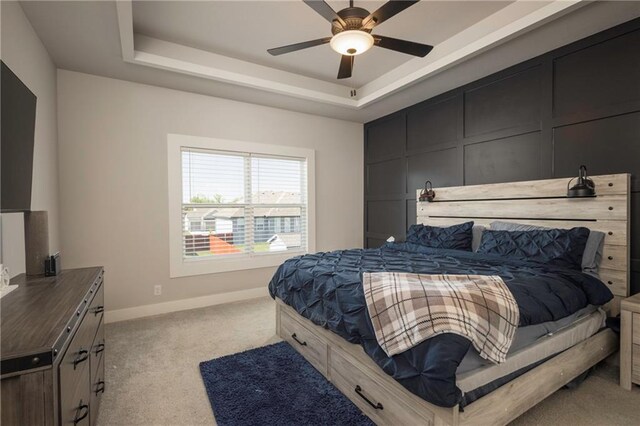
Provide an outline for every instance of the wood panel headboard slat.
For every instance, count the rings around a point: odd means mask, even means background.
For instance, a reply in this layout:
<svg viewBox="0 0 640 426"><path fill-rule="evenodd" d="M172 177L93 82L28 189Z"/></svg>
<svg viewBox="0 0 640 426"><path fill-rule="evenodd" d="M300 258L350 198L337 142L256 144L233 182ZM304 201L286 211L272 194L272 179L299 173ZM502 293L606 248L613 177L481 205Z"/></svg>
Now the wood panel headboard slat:
<svg viewBox="0 0 640 426"><path fill-rule="evenodd" d="M551 179L491 184L437 188L437 201L483 200L533 198L556 197L565 198L567 193L567 187L570 178ZM596 186L598 196L609 195L623 195L628 194L628 182L631 174L613 174L609 175L590 176Z"/></svg>
<svg viewBox="0 0 640 426"><path fill-rule="evenodd" d="M494 221L514 222L553 228L569 228L580 226L605 233L603 257L599 273L602 280L616 296L628 297L630 284L630 248L629 218L630 214L630 174L591 176L596 186L597 197L579 198L566 198L568 178L520 182L440 188L435 188L436 198L433 202L417 202L417 222L437 226L447 226L472 220L478 225L488 226ZM420 189L416 193L419 198Z"/></svg>

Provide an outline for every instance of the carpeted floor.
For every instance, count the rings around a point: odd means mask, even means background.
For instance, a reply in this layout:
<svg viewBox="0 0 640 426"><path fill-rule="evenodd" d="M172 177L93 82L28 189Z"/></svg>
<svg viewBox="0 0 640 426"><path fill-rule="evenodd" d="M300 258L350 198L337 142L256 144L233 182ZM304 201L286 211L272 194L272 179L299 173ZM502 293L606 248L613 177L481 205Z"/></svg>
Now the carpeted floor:
<svg viewBox="0 0 640 426"><path fill-rule="evenodd" d="M107 348L106 355L106 389L100 410L98 425L184 425L215 424L211 410L198 368L199 362L280 341L275 335L275 306L270 298L262 298L249 301L169 314L106 325ZM618 387L618 370L613 366L605 365L597 369L578 389L559 391L516 420L513 425L565 425L595 426L636 424L640 415L640 388L636 387L630 393Z"/></svg>

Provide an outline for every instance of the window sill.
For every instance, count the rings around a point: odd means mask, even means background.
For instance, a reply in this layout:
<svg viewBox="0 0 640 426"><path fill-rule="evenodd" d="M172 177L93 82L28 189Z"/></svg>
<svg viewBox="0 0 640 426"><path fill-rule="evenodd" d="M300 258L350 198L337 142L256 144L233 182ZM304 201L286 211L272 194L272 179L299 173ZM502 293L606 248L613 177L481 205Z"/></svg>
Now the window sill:
<svg viewBox="0 0 640 426"><path fill-rule="evenodd" d="M288 259L307 253L304 251L300 250L298 251L289 251L281 254L261 253L250 255L241 255L230 258L222 259L202 258L182 259L177 262L173 262L170 266L170 277L175 278L198 275L266 268L278 266Z"/></svg>

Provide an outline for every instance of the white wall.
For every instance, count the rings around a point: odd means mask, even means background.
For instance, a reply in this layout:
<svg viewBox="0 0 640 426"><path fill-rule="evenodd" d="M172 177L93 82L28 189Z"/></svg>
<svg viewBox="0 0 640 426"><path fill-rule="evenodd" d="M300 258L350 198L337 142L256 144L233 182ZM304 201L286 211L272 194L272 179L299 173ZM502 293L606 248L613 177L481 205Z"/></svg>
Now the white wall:
<svg viewBox="0 0 640 426"><path fill-rule="evenodd" d="M169 279L169 242L167 160L167 134L171 133L311 148L316 149L317 250L361 247L363 227L363 128L360 124L90 75L58 70L58 102L62 248L64 267L104 265L106 270L106 302L108 310L112 310L254 288L266 288L275 268L256 269L173 279ZM153 285L163 285L163 296L153 296Z"/></svg>
<svg viewBox="0 0 640 426"><path fill-rule="evenodd" d="M5 63L29 88L37 97L31 210L48 210L49 232L49 249L52 253L60 249L59 226L58 177L57 125L56 108L56 67L23 12L19 4L15 2L2 1L0 6L1 10L1 47L0 56ZM22 213L2 214L2 262L10 268L11 277L25 271L23 216Z"/></svg>

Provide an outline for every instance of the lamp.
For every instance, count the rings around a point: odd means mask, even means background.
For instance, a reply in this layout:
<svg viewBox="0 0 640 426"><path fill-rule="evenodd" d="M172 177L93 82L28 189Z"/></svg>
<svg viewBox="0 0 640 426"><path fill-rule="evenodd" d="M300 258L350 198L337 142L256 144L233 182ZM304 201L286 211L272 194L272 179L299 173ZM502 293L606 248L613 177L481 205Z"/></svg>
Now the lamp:
<svg viewBox="0 0 640 426"><path fill-rule="evenodd" d="M582 165L579 168L579 173L577 179L577 183L570 188L571 183L575 178L570 179L567 185L567 196L571 198L578 197L590 197L595 196L595 186L594 181L587 177L587 170L586 166Z"/></svg>
<svg viewBox="0 0 640 426"><path fill-rule="evenodd" d="M432 183L430 181L426 181L425 183L425 187L421 192L419 197L419 201L423 202L426 201L430 202L433 201L436 195L435 192L432 187Z"/></svg>
<svg viewBox="0 0 640 426"><path fill-rule="evenodd" d="M346 30L348 31L343 31L336 34L331 38L330 43L331 48L342 55L353 56L363 53L370 49L374 43L374 39L372 35L362 30Z"/></svg>

